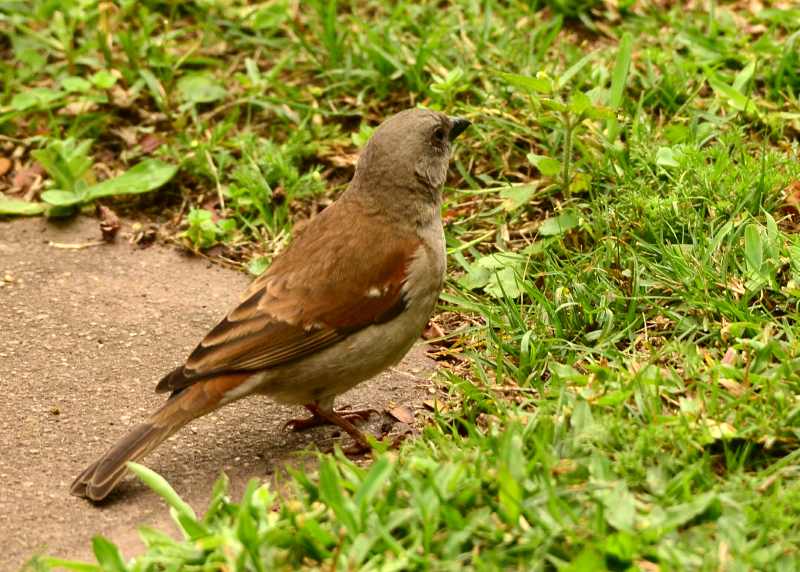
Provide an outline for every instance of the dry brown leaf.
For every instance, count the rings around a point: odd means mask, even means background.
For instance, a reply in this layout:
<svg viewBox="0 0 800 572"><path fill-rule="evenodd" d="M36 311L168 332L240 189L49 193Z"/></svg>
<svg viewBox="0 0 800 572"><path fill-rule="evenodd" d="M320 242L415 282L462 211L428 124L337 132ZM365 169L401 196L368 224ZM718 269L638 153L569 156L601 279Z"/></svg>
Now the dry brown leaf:
<svg viewBox="0 0 800 572"><path fill-rule="evenodd" d="M98 109L98 106L96 102L88 100L78 100L69 103L57 111L57 114L61 116L78 116Z"/></svg>
<svg viewBox="0 0 800 572"><path fill-rule="evenodd" d="M646 560L640 560L636 561L636 565L641 571L646 572L660 572L661 570L660 566L653 562Z"/></svg>
<svg viewBox="0 0 800 572"><path fill-rule="evenodd" d="M790 219L791 223L796 224L800 221L800 181L794 181L787 186L783 192L783 201L779 210Z"/></svg>
<svg viewBox="0 0 800 572"><path fill-rule="evenodd" d="M415 416L413 410L406 406L400 405L386 410L386 412L395 420L409 425L413 424Z"/></svg>
<svg viewBox="0 0 800 572"><path fill-rule="evenodd" d="M271 198L272 203L275 204L280 205L285 203L287 196L286 192L283 186L279 185L273 189L272 193Z"/></svg>
<svg viewBox="0 0 800 572"><path fill-rule="evenodd" d="M0 157L0 176L4 176L7 172L8 173L12 166L12 162L8 158L4 157Z"/></svg>
<svg viewBox="0 0 800 572"><path fill-rule="evenodd" d="M737 352L733 347L729 347L720 363L727 365L734 365L736 361Z"/></svg>
<svg viewBox="0 0 800 572"><path fill-rule="evenodd" d="M160 147L164 142L164 140L154 134L148 134L139 141L139 145L143 153L147 154L151 153Z"/></svg>
<svg viewBox="0 0 800 572"><path fill-rule="evenodd" d="M559 475L566 474L573 472L577 469L578 465L574 460L565 458L560 460L551 468L551 472L555 475Z"/></svg>
<svg viewBox="0 0 800 572"><path fill-rule="evenodd" d="M136 129L131 126L124 126L119 128L109 130L114 134L118 136L126 145L129 149L133 147L137 144L137 136Z"/></svg>
<svg viewBox="0 0 800 572"><path fill-rule="evenodd" d="M35 190L41 187L43 180L44 169L37 162L29 167L16 171L12 183L12 190L16 192L23 192L27 193L28 191Z"/></svg>
<svg viewBox="0 0 800 572"><path fill-rule="evenodd" d="M356 153L352 154L332 155L326 158L333 166L341 168L355 166L358 160L359 155Z"/></svg>
<svg viewBox="0 0 800 572"><path fill-rule="evenodd" d="M745 391L744 386L740 383L734 380L727 378L720 378L719 383L730 393L734 396L737 397L741 396Z"/></svg>
<svg viewBox="0 0 800 572"><path fill-rule="evenodd" d="M442 401L438 399L431 400L427 400L422 403L428 409L432 411L436 411L443 412L448 410L447 403Z"/></svg>
<svg viewBox="0 0 800 572"><path fill-rule="evenodd" d="M730 278L729 283L727 286L729 290L730 290L736 295L735 297L738 301L738 297L746 293L746 289L743 281L737 278Z"/></svg>
<svg viewBox="0 0 800 572"><path fill-rule="evenodd" d="M138 96L135 92L123 89L119 84L115 84L111 89L111 98L112 102L116 107L127 108L131 106Z"/></svg>

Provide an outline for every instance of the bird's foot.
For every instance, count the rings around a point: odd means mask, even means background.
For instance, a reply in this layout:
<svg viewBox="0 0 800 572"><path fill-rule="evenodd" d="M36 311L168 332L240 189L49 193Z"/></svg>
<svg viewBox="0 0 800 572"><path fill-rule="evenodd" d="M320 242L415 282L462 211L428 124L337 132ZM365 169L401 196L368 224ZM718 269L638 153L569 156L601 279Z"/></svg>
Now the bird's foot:
<svg viewBox="0 0 800 572"><path fill-rule="evenodd" d="M362 410L342 410L329 412L328 416L324 416L312 410L312 416L305 418L290 419L284 425L284 430L295 432L301 432L313 428L328 425L342 426L340 424L330 419L331 415L347 421L367 421L372 414L376 414L379 412L374 409L364 409ZM309 406L309 410L314 406Z"/></svg>
<svg viewBox="0 0 800 572"><path fill-rule="evenodd" d="M334 425L339 427L351 436L356 441L354 445L344 450L347 455L357 455L372 450L364 434L355 426L351 420L368 420L371 414L379 412L373 409L336 411L332 410L324 410L314 404L304 406L313 414L310 418L289 420L283 428L293 431L302 431L324 425Z"/></svg>

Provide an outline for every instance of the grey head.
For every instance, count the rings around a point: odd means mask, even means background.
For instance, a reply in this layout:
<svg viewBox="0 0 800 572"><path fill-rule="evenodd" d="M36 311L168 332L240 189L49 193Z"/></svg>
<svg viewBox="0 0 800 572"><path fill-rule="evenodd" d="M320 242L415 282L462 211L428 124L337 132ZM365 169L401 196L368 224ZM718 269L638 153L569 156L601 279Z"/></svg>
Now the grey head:
<svg viewBox="0 0 800 572"><path fill-rule="evenodd" d="M428 109L412 108L400 112L384 121L376 130L362 152L357 165L351 188L375 194L390 194L394 200L402 200L404 195L423 195L438 204L441 188L445 181L450 158L452 141L470 125L470 121Z"/></svg>

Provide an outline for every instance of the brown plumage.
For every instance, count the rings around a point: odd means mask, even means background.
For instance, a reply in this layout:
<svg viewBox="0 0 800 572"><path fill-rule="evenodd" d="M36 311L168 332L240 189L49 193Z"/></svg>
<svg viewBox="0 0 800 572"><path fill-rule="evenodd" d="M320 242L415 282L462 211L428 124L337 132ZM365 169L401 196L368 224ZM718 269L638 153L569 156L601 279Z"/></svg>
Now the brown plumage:
<svg viewBox="0 0 800 572"><path fill-rule="evenodd" d="M83 471L74 481L71 488L71 494L95 500L104 499L126 472L126 462L144 457L170 436L192 420L216 409L226 392L240 383L246 378L247 374L232 374L215 378L213 383L198 384L171 397L147 422L136 426L102 456Z"/></svg>
<svg viewBox="0 0 800 572"><path fill-rule="evenodd" d="M206 335L184 364L167 374L157 385L157 392L172 392L166 403L147 422L137 426L75 479L70 492L96 501L104 498L124 475L127 462L144 456L187 423L219 407L253 393L265 394L280 402L305 405L314 417L295 423L296 428L326 422L340 425L363 448L367 441L348 419L332 409L335 397L399 361L417 339L434 306L443 281L445 267L444 246L440 216L441 190L450 157L450 141L470 124L429 110L414 109L399 113L380 125L362 153L353 179L342 197L310 222L272 266L247 289L238 305Z"/></svg>

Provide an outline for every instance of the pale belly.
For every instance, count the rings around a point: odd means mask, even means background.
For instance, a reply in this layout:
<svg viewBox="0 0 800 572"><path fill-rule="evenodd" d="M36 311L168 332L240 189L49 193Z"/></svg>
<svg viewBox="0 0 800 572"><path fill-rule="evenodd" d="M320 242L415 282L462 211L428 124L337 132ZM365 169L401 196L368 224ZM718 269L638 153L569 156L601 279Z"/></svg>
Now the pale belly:
<svg viewBox="0 0 800 572"><path fill-rule="evenodd" d="M295 364L289 364L264 373L265 378L258 390L279 402L293 404L304 404L314 402L326 402L366 380L371 378L400 361L418 338L429 316L418 311L416 320L404 315L384 324L369 327L356 333L339 343Z"/></svg>

